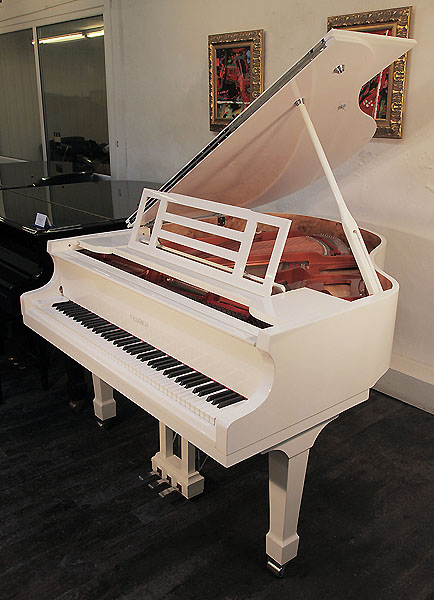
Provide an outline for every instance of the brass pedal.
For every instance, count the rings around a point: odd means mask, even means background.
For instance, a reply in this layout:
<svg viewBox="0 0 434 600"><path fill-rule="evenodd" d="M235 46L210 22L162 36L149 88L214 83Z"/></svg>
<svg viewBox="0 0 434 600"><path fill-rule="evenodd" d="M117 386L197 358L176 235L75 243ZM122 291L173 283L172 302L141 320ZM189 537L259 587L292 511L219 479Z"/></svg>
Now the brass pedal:
<svg viewBox="0 0 434 600"><path fill-rule="evenodd" d="M159 492L159 496L163 498L174 492L177 492L179 495L179 491L178 489L171 486Z"/></svg>

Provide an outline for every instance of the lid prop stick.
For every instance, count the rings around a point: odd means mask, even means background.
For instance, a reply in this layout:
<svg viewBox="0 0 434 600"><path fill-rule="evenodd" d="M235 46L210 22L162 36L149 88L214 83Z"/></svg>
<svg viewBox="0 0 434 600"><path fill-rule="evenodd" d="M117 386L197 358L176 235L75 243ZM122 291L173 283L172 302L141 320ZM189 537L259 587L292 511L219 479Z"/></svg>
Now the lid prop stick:
<svg viewBox="0 0 434 600"><path fill-rule="evenodd" d="M295 106L299 108L302 117L328 182L336 201L339 211L344 231L359 269L370 295L381 292L382 288L363 239L357 224L346 205L318 136L304 102L304 98L300 98L295 101Z"/></svg>

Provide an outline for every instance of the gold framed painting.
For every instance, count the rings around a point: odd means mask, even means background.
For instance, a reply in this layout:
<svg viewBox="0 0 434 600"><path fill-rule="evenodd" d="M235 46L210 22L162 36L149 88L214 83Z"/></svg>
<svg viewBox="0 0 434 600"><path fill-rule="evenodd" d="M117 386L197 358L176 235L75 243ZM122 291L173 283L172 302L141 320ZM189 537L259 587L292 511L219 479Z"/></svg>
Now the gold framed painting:
<svg viewBox="0 0 434 600"><path fill-rule="evenodd" d="M209 103L210 125L211 131L220 131L245 109L256 98L263 92L263 45L264 33L261 29L238 32L209 35L208 40L209 70Z"/></svg>
<svg viewBox="0 0 434 600"><path fill-rule="evenodd" d="M374 137L397 139L402 138L402 126L404 111L405 91L408 66L406 53L398 59L374 78L362 87L359 98L360 108L375 119L377 123L377 129ZM328 17L326 30L343 28L380 35L386 35L408 38L409 34L412 6Z"/></svg>

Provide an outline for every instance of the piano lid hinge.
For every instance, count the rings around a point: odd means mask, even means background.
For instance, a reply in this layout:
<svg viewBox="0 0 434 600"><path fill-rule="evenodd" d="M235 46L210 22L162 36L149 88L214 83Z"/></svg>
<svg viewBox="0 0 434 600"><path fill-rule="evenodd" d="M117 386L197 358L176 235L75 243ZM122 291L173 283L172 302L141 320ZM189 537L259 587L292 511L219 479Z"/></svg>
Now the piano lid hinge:
<svg viewBox="0 0 434 600"><path fill-rule="evenodd" d="M304 104L305 102L303 97L301 97L297 99L294 103L295 106L299 106L300 104Z"/></svg>

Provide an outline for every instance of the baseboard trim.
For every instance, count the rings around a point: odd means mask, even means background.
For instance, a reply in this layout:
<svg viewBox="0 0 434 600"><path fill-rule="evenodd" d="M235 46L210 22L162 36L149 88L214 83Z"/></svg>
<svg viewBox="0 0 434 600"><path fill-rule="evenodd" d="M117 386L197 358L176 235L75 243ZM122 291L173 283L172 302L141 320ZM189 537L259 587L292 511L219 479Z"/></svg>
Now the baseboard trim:
<svg viewBox="0 0 434 600"><path fill-rule="evenodd" d="M391 368L394 370L429 384L434 385L434 366L397 355L398 354L393 354L391 358Z"/></svg>
<svg viewBox="0 0 434 600"><path fill-rule="evenodd" d="M387 371L387 372L377 383L374 387L377 390L400 400L425 411L434 415L434 384L417 378L392 368Z"/></svg>
<svg viewBox="0 0 434 600"><path fill-rule="evenodd" d="M27 160L12 158L13 157L0 156L0 164L19 163L24 162L28 162Z"/></svg>

